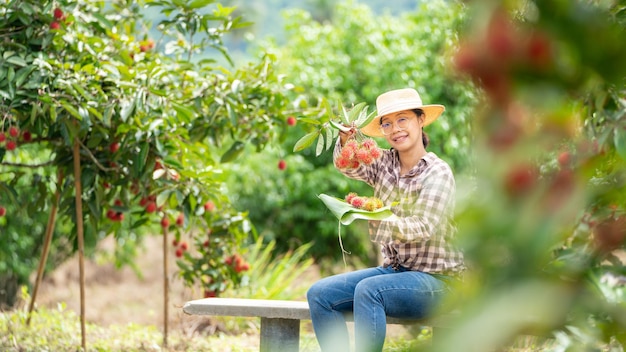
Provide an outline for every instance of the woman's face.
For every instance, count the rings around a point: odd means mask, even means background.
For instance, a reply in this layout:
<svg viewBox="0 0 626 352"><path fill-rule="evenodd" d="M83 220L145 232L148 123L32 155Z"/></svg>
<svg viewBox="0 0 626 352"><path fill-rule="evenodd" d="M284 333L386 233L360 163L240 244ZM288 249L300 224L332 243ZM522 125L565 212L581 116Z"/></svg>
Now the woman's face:
<svg viewBox="0 0 626 352"><path fill-rule="evenodd" d="M422 143L421 131L423 118L418 116L412 111L406 110L382 116L380 129L385 136L391 147L399 151L402 151L414 148L416 143Z"/></svg>

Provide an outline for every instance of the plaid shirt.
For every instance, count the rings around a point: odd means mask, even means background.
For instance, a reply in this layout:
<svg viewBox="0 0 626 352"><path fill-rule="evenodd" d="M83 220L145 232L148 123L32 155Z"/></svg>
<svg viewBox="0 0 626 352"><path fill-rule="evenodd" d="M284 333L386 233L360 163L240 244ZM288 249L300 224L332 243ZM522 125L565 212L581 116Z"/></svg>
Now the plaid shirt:
<svg viewBox="0 0 626 352"><path fill-rule="evenodd" d="M383 150L382 156L371 165L363 165L356 169L343 169L339 171L351 178L365 182L374 188L374 195L386 204L399 203L390 210L400 218L394 221L369 221L370 239L374 242L380 244L385 266L396 267L401 266L410 270L421 271L435 274L458 275L465 269L462 253L455 249L450 242L456 231L451 220L455 199L455 180L449 165L432 152L427 153L407 174L400 176L401 163L396 150ZM338 140L334 153L335 161L340 154L341 146Z"/></svg>

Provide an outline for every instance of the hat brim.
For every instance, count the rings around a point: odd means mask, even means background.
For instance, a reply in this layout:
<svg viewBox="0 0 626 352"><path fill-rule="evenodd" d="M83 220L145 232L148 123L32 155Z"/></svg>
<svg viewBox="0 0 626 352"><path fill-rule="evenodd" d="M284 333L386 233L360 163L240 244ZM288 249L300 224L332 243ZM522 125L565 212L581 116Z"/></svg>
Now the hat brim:
<svg viewBox="0 0 626 352"><path fill-rule="evenodd" d="M372 119L367 125L360 129L362 133L368 136L373 137L385 137L385 136L380 129L380 122L383 117L396 112L416 109L420 109L424 111L425 117L424 125L425 127L433 122L444 112L445 108L443 105L433 104L430 105L424 105L408 108L404 108L396 110L388 111L383 115L379 115Z"/></svg>

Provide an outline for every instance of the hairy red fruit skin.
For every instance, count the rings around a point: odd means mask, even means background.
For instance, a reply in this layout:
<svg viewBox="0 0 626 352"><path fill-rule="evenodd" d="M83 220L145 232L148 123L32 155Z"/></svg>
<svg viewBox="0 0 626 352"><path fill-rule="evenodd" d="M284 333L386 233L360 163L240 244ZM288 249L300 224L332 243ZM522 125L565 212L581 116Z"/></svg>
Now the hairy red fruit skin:
<svg viewBox="0 0 626 352"><path fill-rule="evenodd" d="M14 141L9 141L7 142L6 143L5 148L10 151L12 151L16 149L17 147L17 143Z"/></svg>
<svg viewBox="0 0 626 352"><path fill-rule="evenodd" d="M24 131L22 134L22 139L26 142L30 142L32 139L32 135L30 131Z"/></svg>
<svg viewBox="0 0 626 352"><path fill-rule="evenodd" d="M119 149L119 143L115 142L113 143L109 146L109 149L111 153L116 153Z"/></svg>
<svg viewBox="0 0 626 352"><path fill-rule="evenodd" d="M180 243L180 247L178 247L184 251L188 250L188 243L183 241L183 242Z"/></svg>
<svg viewBox="0 0 626 352"><path fill-rule="evenodd" d="M284 160L280 160L278 164L278 167L280 171L285 170L287 165L286 166L286 161Z"/></svg>
<svg viewBox="0 0 626 352"><path fill-rule="evenodd" d="M183 256L183 250L180 248L178 248L175 252L175 256L179 258Z"/></svg>
<svg viewBox="0 0 626 352"><path fill-rule="evenodd" d="M59 22L53 21L50 25L50 29L55 30L56 30L60 29L60 25Z"/></svg>
<svg viewBox="0 0 626 352"><path fill-rule="evenodd" d="M156 211L157 207L155 202L149 202L146 206L145 210L149 213L152 213Z"/></svg>
<svg viewBox="0 0 626 352"><path fill-rule="evenodd" d="M9 134L10 136L15 138L16 137L19 135L19 129L17 127L13 126L12 125L9 129Z"/></svg>
<svg viewBox="0 0 626 352"><path fill-rule="evenodd" d="M53 14L54 18L58 20L62 19L64 14L62 9L59 8L55 8L53 12Z"/></svg>
<svg viewBox="0 0 626 352"><path fill-rule="evenodd" d="M548 67L552 63L553 57L552 48L552 44L549 38L543 33L536 32L531 35L526 51L527 58L532 65L537 68L543 68Z"/></svg>
<svg viewBox="0 0 626 352"><path fill-rule="evenodd" d="M560 153L557 159L558 162L561 167L565 167L569 166L571 159L571 155L569 152L565 151Z"/></svg>
<svg viewBox="0 0 626 352"><path fill-rule="evenodd" d="M297 122L296 118L292 116L289 116L287 119L287 124L290 126L295 126Z"/></svg>
<svg viewBox="0 0 626 352"><path fill-rule="evenodd" d="M0 133L0 143L4 142L6 140L6 136L5 133Z"/></svg>
<svg viewBox="0 0 626 352"><path fill-rule="evenodd" d="M169 218L165 217L164 216L161 220L161 224L162 228L168 228L170 224L170 222ZM175 239L174 241L176 241Z"/></svg>
<svg viewBox="0 0 626 352"><path fill-rule="evenodd" d="M474 47L468 44L464 44L458 50L454 57L454 64L457 70L475 77L480 69L480 59Z"/></svg>
<svg viewBox="0 0 626 352"><path fill-rule="evenodd" d="M0 217L2 217L6 215L6 208L4 206L0 206Z"/></svg>
<svg viewBox="0 0 626 352"><path fill-rule="evenodd" d="M215 204L211 201L207 201L204 205L204 210L208 212L212 212L215 208Z"/></svg>
<svg viewBox="0 0 626 352"><path fill-rule="evenodd" d="M181 214L179 214L176 220L176 224L179 226L182 226L184 223L184 216L181 212Z"/></svg>
<svg viewBox="0 0 626 352"><path fill-rule="evenodd" d="M498 11L494 15L488 27L486 42L488 49L494 57L499 60L510 60L515 53L517 39L513 29L513 26L508 17L505 13Z"/></svg>
<svg viewBox="0 0 626 352"><path fill-rule="evenodd" d="M536 169L531 165L518 165L507 173L505 177L505 189L510 196L520 196L530 191L536 183L538 175Z"/></svg>
<svg viewBox="0 0 626 352"><path fill-rule="evenodd" d="M118 212L112 209L109 209L106 214L107 218L111 220L112 221L119 222L123 220L124 219L124 215L122 212Z"/></svg>

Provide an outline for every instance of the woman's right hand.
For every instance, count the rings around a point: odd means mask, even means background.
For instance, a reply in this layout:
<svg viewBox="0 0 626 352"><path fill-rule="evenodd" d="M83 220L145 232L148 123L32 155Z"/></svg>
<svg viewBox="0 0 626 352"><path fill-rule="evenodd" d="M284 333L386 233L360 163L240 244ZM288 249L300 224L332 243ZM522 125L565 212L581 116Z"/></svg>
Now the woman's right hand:
<svg viewBox="0 0 626 352"><path fill-rule="evenodd" d="M339 133L340 141L342 148L345 144L345 143L348 139L356 134L356 129L357 128L353 127L348 130L349 131L344 131L340 130ZM344 126L347 127L351 127L349 126Z"/></svg>

